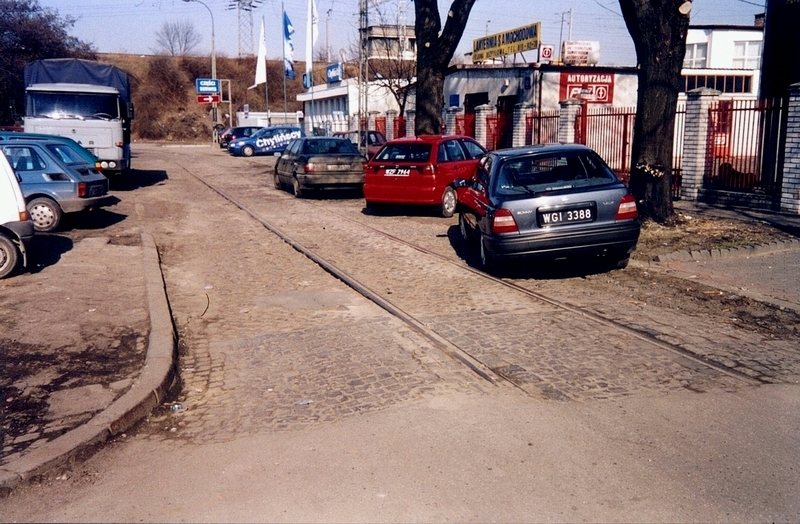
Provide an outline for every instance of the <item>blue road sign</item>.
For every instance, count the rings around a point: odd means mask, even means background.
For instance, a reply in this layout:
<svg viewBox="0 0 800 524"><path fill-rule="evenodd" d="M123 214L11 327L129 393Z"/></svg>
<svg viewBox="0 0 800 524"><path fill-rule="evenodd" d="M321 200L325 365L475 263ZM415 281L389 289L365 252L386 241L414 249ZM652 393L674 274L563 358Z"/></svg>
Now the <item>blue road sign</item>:
<svg viewBox="0 0 800 524"><path fill-rule="evenodd" d="M196 78L196 90L197 94L218 94L221 92L220 81L219 79Z"/></svg>

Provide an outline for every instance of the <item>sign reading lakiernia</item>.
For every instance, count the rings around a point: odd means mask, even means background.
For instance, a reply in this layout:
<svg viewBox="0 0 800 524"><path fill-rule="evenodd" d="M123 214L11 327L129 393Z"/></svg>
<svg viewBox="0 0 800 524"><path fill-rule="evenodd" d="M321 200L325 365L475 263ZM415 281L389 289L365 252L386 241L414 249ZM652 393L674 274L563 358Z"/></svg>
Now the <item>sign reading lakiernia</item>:
<svg viewBox="0 0 800 524"><path fill-rule="evenodd" d="M490 35L473 40L472 63L479 63L494 58L526 51L538 49L540 44L541 23L537 22L533 24Z"/></svg>
<svg viewBox="0 0 800 524"><path fill-rule="evenodd" d="M220 80L218 79L196 78L196 91L198 95L212 95L221 93Z"/></svg>

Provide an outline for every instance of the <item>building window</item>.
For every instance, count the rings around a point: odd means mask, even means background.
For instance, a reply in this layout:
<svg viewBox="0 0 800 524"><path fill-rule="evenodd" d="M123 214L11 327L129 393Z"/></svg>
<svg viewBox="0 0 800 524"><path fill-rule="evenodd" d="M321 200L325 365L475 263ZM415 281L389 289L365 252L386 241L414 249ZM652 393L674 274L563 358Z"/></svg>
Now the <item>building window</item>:
<svg viewBox="0 0 800 524"><path fill-rule="evenodd" d="M761 42L757 41L742 41L738 42L734 42L734 55L732 67L736 69L745 69L754 70L759 68L760 57L761 53Z"/></svg>
<svg viewBox="0 0 800 524"><path fill-rule="evenodd" d="M683 67L686 68L707 68L707 53L708 43L696 43L694 44L687 44Z"/></svg>
<svg viewBox="0 0 800 524"><path fill-rule="evenodd" d="M705 87L717 90L723 93L752 93L752 76L746 75L683 75L684 87L682 92L687 92L697 88Z"/></svg>

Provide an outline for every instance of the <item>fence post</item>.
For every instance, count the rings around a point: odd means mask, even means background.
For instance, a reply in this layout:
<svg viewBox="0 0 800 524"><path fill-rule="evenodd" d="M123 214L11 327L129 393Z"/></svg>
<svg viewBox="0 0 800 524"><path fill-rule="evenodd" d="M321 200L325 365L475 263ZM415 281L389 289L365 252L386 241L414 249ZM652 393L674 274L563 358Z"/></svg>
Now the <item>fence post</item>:
<svg viewBox="0 0 800 524"><path fill-rule="evenodd" d="M533 104L515 104L513 118L513 124L512 147L517 147L526 145L530 145L526 143L528 116L533 113Z"/></svg>
<svg viewBox="0 0 800 524"><path fill-rule="evenodd" d="M487 148L489 147L488 140L486 117L494 111L494 106L486 105L480 105L475 108L475 140L482 145Z"/></svg>
<svg viewBox="0 0 800 524"><path fill-rule="evenodd" d="M562 143L575 143L575 125L578 113L582 105L582 101L577 99L569 99L559 102L560 112L558 126L558 140Z"/></svg>
<svg viewBox="0 0 800 524"><path fill-rule="evenodd" d="M699 88L687 92L686 113L684 131L684 144L682 155L681 199L696 201L702 188L707 162L707 152L710 120L709 109L712 103L718 100L720 92L709 88Z"/></svg>
<svg viewBox="0 0 800 524"><path fill-rule="evenodd" d="M406 110L406 135L404 136L411 137L416 136L415 131L415 110Z"/></svg>
<svg viewBox="0 0 800 524"><path fill-rule="evenodd" d="M394 128L395 124L395 120L399 113L397 110L391 109L386 111L386 140L392 140L395 136L395 132Z"/></svg>
<svg viewBox="0 0 800 524"><path fill-rule="evenodd" d="M790 94L787 115L787 130L785 146L780 208L784 212L800 215L800 83L796 83L789 86Z"/></svg>
<svg viewBox="0 0 800 524"><path fill-rule="evenodd" d="M445 122L445 133L448 135L453 135L457 134L457 117L465 112L463 107L446 107Z"/></svg>

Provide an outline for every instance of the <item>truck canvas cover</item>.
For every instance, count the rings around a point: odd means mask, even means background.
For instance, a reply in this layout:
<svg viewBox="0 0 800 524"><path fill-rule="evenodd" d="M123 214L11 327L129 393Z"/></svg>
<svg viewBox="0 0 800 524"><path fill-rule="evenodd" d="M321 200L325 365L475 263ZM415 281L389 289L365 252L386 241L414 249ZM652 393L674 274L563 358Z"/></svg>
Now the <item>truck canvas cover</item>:
<svg viewBox="0 0 800 524"><path fill-rule="evenodd" d="M36 84L67 83L96 85L113 87L118 90L122 99L128 104L130 103L130 91L128 77L126 73L115 66L82 59L48 59L31 62L24 68L24 81L26 87Z"/></svg>

